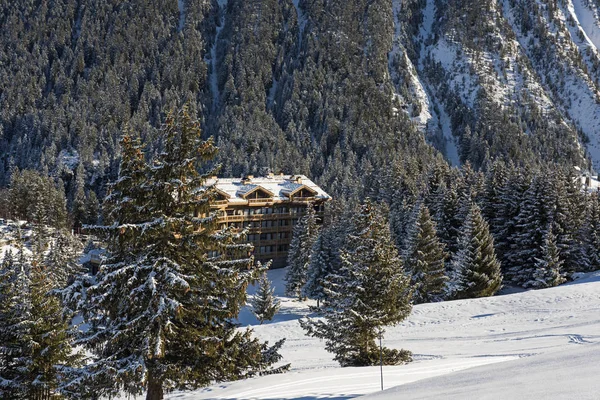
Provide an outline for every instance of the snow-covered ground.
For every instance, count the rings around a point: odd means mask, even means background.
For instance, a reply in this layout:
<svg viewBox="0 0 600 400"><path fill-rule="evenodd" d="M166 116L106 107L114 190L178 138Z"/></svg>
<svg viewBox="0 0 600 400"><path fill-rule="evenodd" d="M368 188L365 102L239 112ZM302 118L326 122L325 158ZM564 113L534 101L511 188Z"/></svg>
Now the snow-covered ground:
<svg viewBox="0 0 600 400"><path fill-rule="evenodd" d="M460 399L471 398L483 399L530 398L587 399L598 398L600 385L600 310L600 272L588 274L576 281L556 288L507 294L490 298L455 301L415 306L410 317L400 325L389 329L384 339L384 346L409 349L414 353L415 361L405 366L383 367L385 392L380 391L379 367L340 368L325 351L323 341L305 336L296 319L308 313L307 303L282 297L284 270L273 270L268 274L276 284L276 293L282 298L282 310L273 322L254 326L255 334L271 342L286 336L287 340L282 350L284 361L292 363L292 370L288 374L260 377L243 381L219 384L191 393L173 393L169 398L186 399L347 399L366 395L378 399L403 399L426 398ZM239 318L244 325L256 325L255 320L247 310Z"/></svg>

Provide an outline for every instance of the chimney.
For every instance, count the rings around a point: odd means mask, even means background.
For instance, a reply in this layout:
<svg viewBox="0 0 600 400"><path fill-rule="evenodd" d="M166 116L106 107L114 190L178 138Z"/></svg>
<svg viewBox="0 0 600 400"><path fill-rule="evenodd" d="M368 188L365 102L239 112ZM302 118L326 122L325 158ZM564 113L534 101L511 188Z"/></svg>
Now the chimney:
<svg viewBox="0 0 600 400"><path fill-rule="evenodd" d="M249 184L251 181L253 177L252 175L245 175L247 176L243 176L241 180L242 184Z"/></svg>

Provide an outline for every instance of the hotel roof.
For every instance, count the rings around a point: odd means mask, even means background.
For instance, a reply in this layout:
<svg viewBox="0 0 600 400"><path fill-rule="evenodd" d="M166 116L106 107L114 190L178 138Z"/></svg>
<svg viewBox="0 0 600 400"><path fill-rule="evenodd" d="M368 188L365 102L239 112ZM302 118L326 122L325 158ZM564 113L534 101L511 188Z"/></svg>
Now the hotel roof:
<svg viewBox="0 0 600 400"><path fill-rule="evenodd" d="M245 198L248 194L261 189L272 197L273 201L288 201L291 195L304 188L314 193L315 200L328 200L332 198L327 193L311 180L303 175L270 175L263 177L256 177L250 176L242 178L211 178L206 181L205 186L215 185L218 192L225 196L230 204L246 204L247 200Z"/></svg>

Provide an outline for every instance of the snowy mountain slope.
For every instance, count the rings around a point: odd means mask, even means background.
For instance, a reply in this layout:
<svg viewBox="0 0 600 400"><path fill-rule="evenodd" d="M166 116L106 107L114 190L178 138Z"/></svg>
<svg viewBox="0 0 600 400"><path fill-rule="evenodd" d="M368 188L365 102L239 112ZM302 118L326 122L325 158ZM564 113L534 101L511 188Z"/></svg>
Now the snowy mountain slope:
<svg viewBox="0 0 600 400"><path fill-rule="evenodd" d="M549 289L516 293L487 298L417 305L408 319L398 326L387 330L384 340L384 346L413 350L415 362L404 366L384 367L384 388L417 382L406 386L414 398L427 398L450 389L459 398L470 393L460 383L469 384L477 394L489 388L492 399L520 371L527 370L527 374L521 372L513 388L515 394L526 395L528 388L534 389L535 398L543 398L543 390L557 387L571 376L578 385L557 398L575 398L568 395L575 393L577 398L592 398L597 394L598 380L590 378L597 376L600 354L600 270L573 283ZM322 341L305 336L296 319L307 314L307 303L283 298L283 309L273 322L258 325L248 312L240 317L242 323L252 325L259 337L273 341L285 336L288 340L282 349L284 361L292 363L292 371L288 374L261 377L239 382L218 384L195 392L171 394L172 398L191 399L345 399L379 391L379 368L339 368L332 360L332 355L325 352ZM284 270L270 271L270 277L276 284L278 296L282 294ZM402 386L386 394L390 399L404 393ZM571 367L559 371L558 366L564 364ZM553 387L546 384L552 379L557 380ZM497 374L499 378L485 378Z"/></svg>
<svg viewBox="0 0 600 400"><path fill-rule="evenodd" d="M599 141L597 137L600 121L599 93L597 83L599 56L596 48L591 47L578 16L584 14L581 2L577 8L570 2L555 8L550 1L542 1L528 2L527 6L533 8L527 14L518 8L523 6L521 2L513 6L509 0L503 0L506 17L529 60L542 80L547 94L567 118L566 122L570 122L590 139L588 151L597 166L600 155ZM588 31L593 32L588 16L586 19ZM538 15L540 18L531 18L531 14Z"/></svg>
<svg viewBox="0 0 600 400"><path fill-rule="evenodd" d="M514 151L498 142L520 141L523 135L531 137L534 153L547 153L548 159L556 158L560 150L577 159L587 150L596 167L600 166L600 93L598 85L600 58L597 45L600 41L600 22L597 4L589 0L501 0L489 2L484 5L474 1L459 2L454 0L402 1L393 1L395 34L389 58L390 76L403 109L432 143L452 161L456 153L477 164L482 161L483 154L469 154L471 134L479 135L491 148L490 154L514 156ZM494 128L493 119L504 118L507 124ZM442 130L444 114L449 115L450 123ZM450 145L459 143L458 150L450 151Z"/></svg>
<svg viewBox="0 0 600 400"><path fill-rule="evenodd" d="M577 20L578 24L585 34L585 38L596 48L596 53L600 48L600 9L598 5L591 0L571 0L572 8Z"/></svg>

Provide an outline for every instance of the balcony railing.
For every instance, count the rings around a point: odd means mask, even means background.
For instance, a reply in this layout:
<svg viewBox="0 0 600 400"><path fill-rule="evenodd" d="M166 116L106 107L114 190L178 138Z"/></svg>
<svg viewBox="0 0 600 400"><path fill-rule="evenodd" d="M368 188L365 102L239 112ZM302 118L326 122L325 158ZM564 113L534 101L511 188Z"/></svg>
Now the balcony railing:
<svg viewBox="0 0 600 400"><path fill-rule="evenodd" d="M250 204L256 205L258 204L262 204L269 205L273 204L273 199L271 198L264 198L260 199L260 198L258 199L247 199L249 205Z"/></svg>

